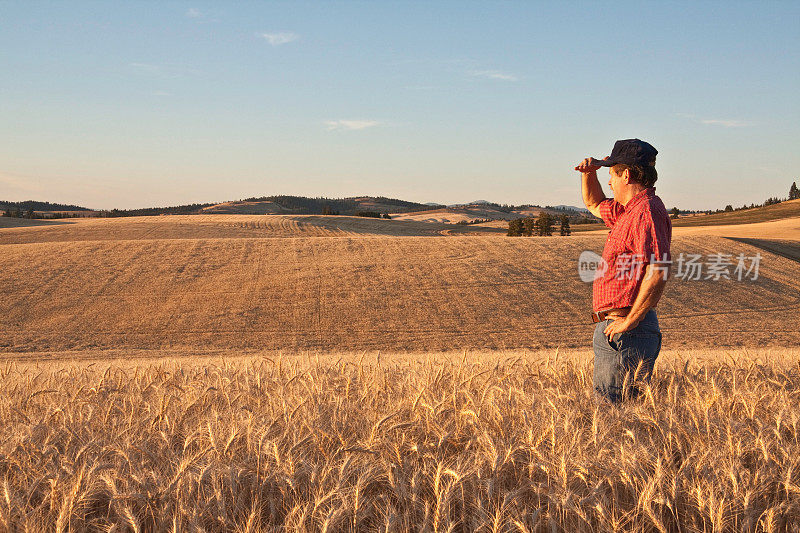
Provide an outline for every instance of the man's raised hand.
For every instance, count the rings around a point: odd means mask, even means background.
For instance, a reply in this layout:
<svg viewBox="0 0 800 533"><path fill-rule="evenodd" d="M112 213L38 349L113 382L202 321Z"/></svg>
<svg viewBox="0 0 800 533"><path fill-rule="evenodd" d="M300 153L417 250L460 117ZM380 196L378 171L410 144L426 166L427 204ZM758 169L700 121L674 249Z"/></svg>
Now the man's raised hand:
<svg viewBox="0 0 800 533"><path fill-rule="evenodd" d="M590 157L585 159L575 167L575 170L583 173L587 173L596 172L600 167L601 169L600 161L594 158Z"/></svg>

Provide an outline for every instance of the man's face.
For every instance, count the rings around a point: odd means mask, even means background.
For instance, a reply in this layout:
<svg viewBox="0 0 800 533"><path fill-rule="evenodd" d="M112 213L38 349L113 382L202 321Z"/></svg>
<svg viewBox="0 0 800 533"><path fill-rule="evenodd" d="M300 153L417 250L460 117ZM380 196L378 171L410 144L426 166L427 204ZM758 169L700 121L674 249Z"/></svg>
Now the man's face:
<svg viewBox="0 0 800 533"><path fill-rule="evenodd" d="M614 173L613 167L609 167L609 172L610 178L608 182L612 192L616 194L615 192L618 186L624 182L624 179L622 175L618 175ZM624 171L623 174L624 176Z"/></svg>

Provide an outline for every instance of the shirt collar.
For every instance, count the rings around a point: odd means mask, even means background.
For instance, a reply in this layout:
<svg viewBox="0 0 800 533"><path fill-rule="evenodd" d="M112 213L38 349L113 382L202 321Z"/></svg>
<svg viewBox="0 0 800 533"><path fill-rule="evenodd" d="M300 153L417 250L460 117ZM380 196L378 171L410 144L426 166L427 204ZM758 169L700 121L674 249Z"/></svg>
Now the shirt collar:
<svg viewBox="0 0 800 533"><path fill-rule="evenodd" d="M655 194L655 187L649 187L633 196L629 202L624 206L626 210L630 209L641 201L646 198L652 198Z"/></svg>

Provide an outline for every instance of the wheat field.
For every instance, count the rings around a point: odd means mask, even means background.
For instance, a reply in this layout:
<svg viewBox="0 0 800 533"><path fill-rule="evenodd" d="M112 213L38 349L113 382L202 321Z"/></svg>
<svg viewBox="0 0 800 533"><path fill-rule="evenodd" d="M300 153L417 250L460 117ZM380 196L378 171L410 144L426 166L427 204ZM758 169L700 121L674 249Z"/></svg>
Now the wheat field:
<svg viewBox="0 0 800 533"><path fill-rule="evenodd" d="M800 531L800 350L800 265L782 242L738 241L708 234L676 235L673 253L763 255L757 281L671 281L658 308L665 348L643 397L619 407L596 402L592 390L590 286L578 280L577 263L581 250L601 251L605 235L515 239L502 237L495 229L335 217L207 215L17 224L0 232L0 531L506 531Z"/></svg>
<svg viewBox="0 0 800 533"><path fill-rule="evenodd" d="M797 349L671 352L661 356L651 385L640 399L618 408L594 401L589 353L513 352L426 354L267 354L235 358L49 363L5 363L0 371L0 525L2 531L800 531L800 381Z"/></svg>

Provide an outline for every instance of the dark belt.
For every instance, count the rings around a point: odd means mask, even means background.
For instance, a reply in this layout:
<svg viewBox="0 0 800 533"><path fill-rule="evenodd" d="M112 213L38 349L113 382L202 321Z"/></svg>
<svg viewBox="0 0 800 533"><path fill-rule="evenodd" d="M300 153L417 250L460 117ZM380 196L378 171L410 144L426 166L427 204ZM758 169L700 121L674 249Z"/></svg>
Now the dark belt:
<svg viewBox="0 0 800 533"><path fill-rule="evenodd" d="M592 322L597 323L605 320L608 315L614 311L614 312L618 311L622 309L630 309L628 308L619 308L617 309L610 309L604 310L597 312L592 312Z"/></svg>

